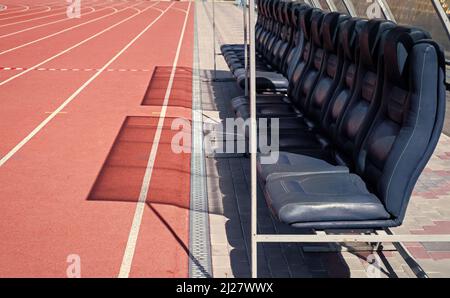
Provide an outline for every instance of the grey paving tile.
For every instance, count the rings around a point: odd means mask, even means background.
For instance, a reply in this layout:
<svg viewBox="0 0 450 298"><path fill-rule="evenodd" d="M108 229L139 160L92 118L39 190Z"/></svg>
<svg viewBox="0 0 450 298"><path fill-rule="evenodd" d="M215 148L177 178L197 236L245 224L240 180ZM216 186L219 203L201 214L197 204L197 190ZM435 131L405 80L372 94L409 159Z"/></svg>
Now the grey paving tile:
<svg viewBox="0 0 450 298"><path fill-rule="evenodd" d="M435 243L431 242L433 243L422 243L423 246L429 251L443 251L450 252L450 243Z"/></svg>

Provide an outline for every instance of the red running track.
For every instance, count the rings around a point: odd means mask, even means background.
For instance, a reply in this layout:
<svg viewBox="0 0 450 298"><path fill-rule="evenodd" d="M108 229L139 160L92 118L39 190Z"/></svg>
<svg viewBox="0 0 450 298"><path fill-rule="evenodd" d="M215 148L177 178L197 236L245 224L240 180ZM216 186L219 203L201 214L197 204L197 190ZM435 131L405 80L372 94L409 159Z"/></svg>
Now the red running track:
<svg viewBox="0 0 450 298"><path fill-rule="evenodd" d="M76 20L52 24L28 30L20 42L25 43L112 12L100 8L116 6L117 10L114 14L93 22L4 54L0 54L0 140L0 239L0 277L65 277L69 264L66 260L70 254L80 256L82 277L117 277L126 267L126 260L131 261L128 277L188 277L190 158L189 153L175 154L170 147L171 138L177 132L170 129L172 119L179 117L191 119L191 100L194 3L185 2L115 1L89 1L98 11ZM156 98L143 103L152 77L153 71L137 71L144 69L167 69L169 74L160 78L159 88L164 88L168 96L167 110L157 147L154 138L161 115L163 100ZM136 218L136 209L151 148L157 148L155 161L136 242L130 245L129 240ZM138 121L138 131L147 133L137 135L143 146L119 146L121 129L129 119ZM0 0L16 13L23 14L41 4L51 1ZM179 52L172 88L168 88L169 77L177 54L177 47ZM28 27L44 24L42 20L27 22ZM141 168L131 175L129 171L135 162ZM19 44L11 39L5 47L12 48ZM12 65L20 70L4 70ZM108 168L118 163L112 173ZM0 20L8 11L0 12ZM29 10L20 12L28 4ZM36 65L45 70L32 69ZM49 23L56 20L49 17Z"/></svg>

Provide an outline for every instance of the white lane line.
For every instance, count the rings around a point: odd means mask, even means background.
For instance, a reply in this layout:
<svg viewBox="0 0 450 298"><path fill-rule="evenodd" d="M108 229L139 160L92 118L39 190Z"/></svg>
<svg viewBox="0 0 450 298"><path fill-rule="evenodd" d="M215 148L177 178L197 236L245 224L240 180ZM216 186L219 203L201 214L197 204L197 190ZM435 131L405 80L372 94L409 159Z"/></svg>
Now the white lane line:
<svg viewBox="0 0 450 298"><path fill-rule="evenodd" d="M35 65L30 67L26 70L15 75L5 80L0 82L0 86L1 86L27 73L31 71L36 68L38 68L44 64L68 52L77 47L82 45L87 42L104 33L133 18L147 10L158 4L160 2L155 2L155 3L143 10L144 11L134 13L134 14L109 27L108 27L101 31L78 43L62 51L55 55L50 57L43 61Z"/></svg>
<svg viewBox="0 0 450 298"><path fill-rule="evenodd" d="M0 19L3 20L1 21L6 20L18 18L25 17L42 13L48 12L52 10L52 8L48 6L44 6L41 8L45 8L44 10L31 13L29 13L21 15L15 16L4 18ZM61 9L66 9L63 7L59 8L55 8L54 11ZM38 7L36 8L40 8L42 7Z"/></svg>
<svg viewBox="0 0 450 298"><path fill-rule="evenodd" d="M2 18L1 20L5 20L28 16L33 15L40 13L51 11L51 9L48 9L48 5L47 7L47 11L43 11L33 12L38 8L42 8L38 6L33 6L35 7L30 7L30 8L26 13L6 18ZM61 9L65 7L61 5L57 5L62 7L61 8ZM16 12L12 12L8 14L18 13ZM5 15L7 14L4 14L1 16ZM34 13L29 13L32 12Z"/></svg>
<svg viewBox="0 0 450 298"><path fill-rule="evenodd" d="M40 131L54 118L75 98L88 86L106 69L121 55L132 45L151 27L161 18L174 3L173 1L166 9L163 13L162 13L156 18L136 36L112 58L97 72L91 77L80 87L68 98L51 114L43 121L18 144L4 156L0 160L0 168L25 145ZM155 5L160 2L156 2ZM152 7L153 5L149 7L148 8Z"/></svg>
<svg viewBox="0 0 450 298"><path fill-rule="evenodd" d="M18 10L10 11L12 10L7 10L3 11L6 13L1 13L0 16L2 16L11 15L11 14L23 12L31 10L31 11L35 8L33 7L27 6L23 6L26 7L21 9L23 10Z"/></svg>
<svg viewBox="0 0 450 298"><path fill-rule="evenodd" d="M0 38L2 38L14 35L21 33L38 28L49 25L57 23L71 20L70 18L65 17L62 19L51 22L38 25L30 27L17 31L6 34L0 36ZM86 8L92 10L88 12L82 12L83 17L84 16L97 12L107 9L109 9L107 7L97 10L94 8L89 6L87 7L83 7L82 9Z"/></svg>
<svg viewBox="0 0 450 298"><path fill-rule="evenodd" d="M28 6L16 4L18 7L7 8L9 7L6 5L1 5L3 6L3 10L0 9L0 16L8 15L8 14L20 12L27 11L30 7Z"/></svg>
<svg viewBox="0 0 450 298"><path fill-rule="evenodd" d="M43 68L37 68L33 70L42 71L99 71L99 69L87 68L81 68L83 69L77 68L47 68L41 67ZM121 68L119 69L107 69L104 71L109 71L128 72L147 72L151 70L147 69L125 69ZM0 71L11 71L26 70L29 68L19 67L0 67Z"/></svg>
<svg viewBox="0 0 450 298"><path fill-rule="evenodd" d="M40 17L28 19L22 21L12 22L14 23L9 23L1 25L0 24L0 28L3 27L9 26L13 25L27 22L31 21L36 20L47 18L58 15L65 14L66 14L66 8L62 8L62 12L57 13ZM0 20L5 20L9 18L7 18L3 19L3 18ZM56 11L56 10L57 9L53 10ZM34 14L36 14L35 12Z"/></svg>
<svg viewBox="0 0 450 298"><path fill-rule="evenodd" d="M174 10L180 11L184 13L186 13L186 10L179 8L174 8Z"/></svg>
<svg viewBox="0 0 450 298"><path fill-rule="evenodd" d="M106 6L102 6L108 3L104 1L104 3L93 5L93 3L88 4L93 6L86 6L86 5L81 9L89 9L92 11L85 13L87 12L82 13L83 17L87 15L89 15L93 13L102 11L108 9L112 9L114 13L115 12L119 12L120 11L114 6L121 6L124 4L117 4ZM62 19L30 27L17 31L5 34L0 36L0 38L8 37L14 35L45 26L57 23L72 20L69 18L65 17ZM143 2L141 1L138 3L124 8L120 10L121 11L127 8L130 8L139 4ZM79 26L88 23L83 23L76 26L75 26L67 28L65 29L68 30L75 28ZM59 33L66 32L63 30L58 32L54 33L55 35ZM97 5L100 9L96 10ZM103 16L104 17L105 17L112 14L107 14L109 15ZM27 45L31 43L27 43L23 45ZM96 18L97 21L100 18ZM46 37L48 36L43 36Z"/></svg>
<svg viewBox="0 0 450 298"><path fill-rule="evenodd" d="M118 277L121 278L128 278L130 272L142 219L151 180L155 160L161 136L169 99L171 92L176 69L180 53L184 35L190 10L191 4L193 2L190 1L182 29L173 63L168 85L166 91L159 118L158 123L153 142L141 188L139 199L137 203L128 239Z"/></svg>
<svg viewBox="0 0 450 298"><path fill-rule="evenodd" d="M63 33L80 27L91 23L110 16L121 12L127 9L130 9L137 5L141 4L139 3L138 3L122 9L120 10L113 8L114 11L110 13L79 24L62 30L35 40L34 40L6 50L0 52L0 55L22 48L27 46L47 39ZM103 10L102 8L101 10L97 10L99 11ZM1 35L0 38L2 37Z"/></svg>
<svg viewBox="0 0 450 298"><path fill-rule="evenodd" d="M0 35L0 38L3 38L25 32L35 29L54 24L71 20L70 18L65 17L61 19L51 22L38 25L30 27L16 31ZM103 8L98 10L94 10L96 9L92 7L84 7L81 9L90 9L90 11L88 12L81 12L83 16L92 14L92 13L100 11L107 9L108 8Z"/></svg>
<svg viewBox="0 0 450 298"><path fill-rule="evenodd" d="M7 10L8 7L5 5L1 5L0 3L0 13L6 10ZM1 13L0 15L1 17Z"/></svg>

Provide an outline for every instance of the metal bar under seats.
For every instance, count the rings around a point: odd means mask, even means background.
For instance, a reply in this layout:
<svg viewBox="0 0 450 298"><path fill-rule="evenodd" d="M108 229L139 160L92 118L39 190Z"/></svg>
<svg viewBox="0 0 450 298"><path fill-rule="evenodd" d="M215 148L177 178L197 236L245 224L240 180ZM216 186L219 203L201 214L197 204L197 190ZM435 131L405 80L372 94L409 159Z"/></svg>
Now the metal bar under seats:
<svg viewBox="0 0 450 298"><path fill-rule="evenodd" d="M312 243L329 243L333 242L337 243L344 242L388 242L392 243L401 242L450 242L450 235L419 235L415 234L393 235L386 234L378 235L355 235L335 234L331 235L322 233L320 234L311 235L289 234L260 234L256 236L257 242L280 242L278 243L287 242Z"/></svg>

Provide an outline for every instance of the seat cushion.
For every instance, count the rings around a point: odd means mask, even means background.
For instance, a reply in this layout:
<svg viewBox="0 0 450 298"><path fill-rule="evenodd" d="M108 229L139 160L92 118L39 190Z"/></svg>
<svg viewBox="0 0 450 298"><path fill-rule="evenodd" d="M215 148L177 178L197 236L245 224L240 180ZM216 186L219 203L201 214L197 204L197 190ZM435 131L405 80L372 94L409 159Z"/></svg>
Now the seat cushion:
<svg viewBox="0 0 450 298"><path fill-rule="evenodd" d="M263 184L270 180L282 177L308 175L312 173L348 173L349 169L346 167L333 165L323 160L308 156L286 152L279 152L278 162L274 164L262 164L260 158L258 158L257 167L260 180Z"/></svg>
<svg viewBox="0 0 450 298"><path fill-rule="evenodd" d="M388 219L391 217L377 197L368 191L364 182L359 176L353 174L343 173L332 173L330 174L315 174L300 176L292 176L269 180L265 187L266 200L273 213L283 222L289 224L319 222L342 221L346 222L357 221L382 220Z"/></svg>
<svg viewBox="0 0 450 298"><path fill-rule="evenodd" d="M234 74L235 71L239 69L245 69L245 63L244 59L233 58L230 58L226 59L226 62L229 67L231 72ZM257 71L272 71L272 68L268 64L264 62L256 61L255 67Z"/></svg>
<svg viewBox="0 0 450 298"><path fill-rule="evenodd" d="M257 59L255 67L256 67L256 76L258 81L258 77L269 79L275 80L283 80L283 79L287 81L282 74L274 70L270 64L263 60ZM245 59L237 56L235 56L226 58L227 63L241 63L242 67L232 69L232 72L235 78L240 78L245 79L246 70L245 67Z"/></svg>
<svg viewBox="0 0 450 298"><path fill-rule="evenodd" d="M266 118L283 117L292 117L301 116L301 114L294 106L284 103L278 104L261 104L256 106L256 115L258 118L262 117ZM236 116L247 120L250 116L250 105L242 105L236 109Z"/></svg>
<svg viewBox="0 0 450 298"><path fill-rule="evenodd" d="M276 72L264 71L256 71L256 91L269 91L282 92L286 92L289 84L288 80L281 74ZM239 68L234 73L238 84L243 90L245 87L245 70L242 74Z"/></svg>
<svg viewBox="0 0 450 298"><path fill-rule="evenodd" d="M259 104L272 104L289 103L289 100L286 95L271 94L269 95L257 95L256 98L256 103ZM245 105L249 105L249 100L248 96L239 96L237 97L232 99L231 104L234 111L236 111L240 106Z"/></svg>
<svg viewBox="0 0 450 298"><path fill-rule="evenodd" d="M223 51L230 50L235 50L235 49L239 50L244 48L244 44L225 44L221 46L221 50Z"/></svg>
<svg viewBox="0 0 450 298"><path fill-rule="evenodd" d="M330 142L322 136L310 131L306 130L306 126L303 130L300 128L296 131L281 131L279 134L279 146L280 150L285 151L293 152L308 155L310 155L312 152L314 156L327 159L326 158L327 149L330 144ZM323 151L316 154L314 154L314 151Z"/></svg>

